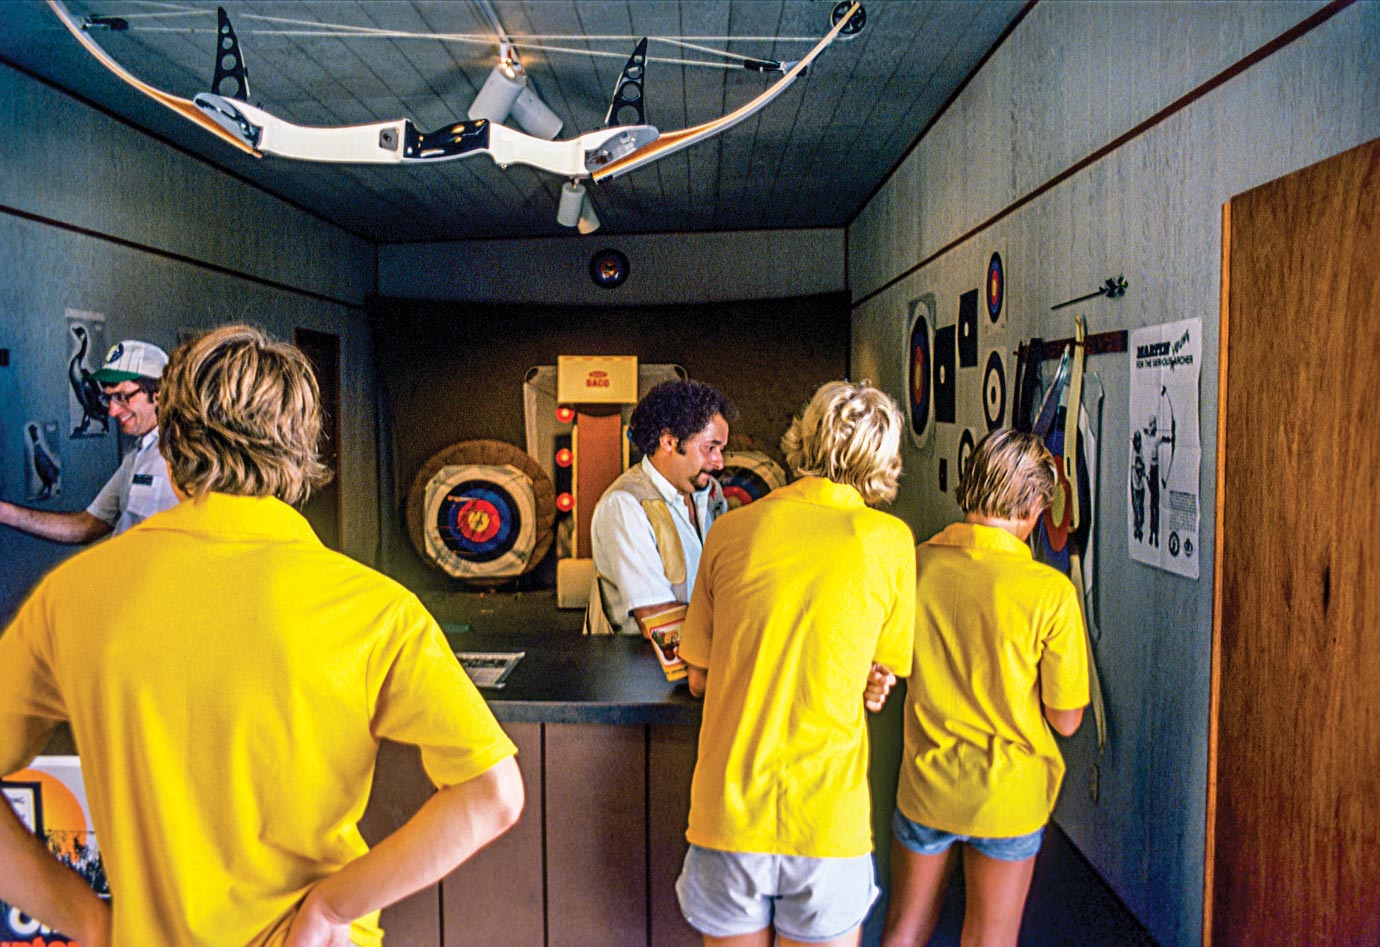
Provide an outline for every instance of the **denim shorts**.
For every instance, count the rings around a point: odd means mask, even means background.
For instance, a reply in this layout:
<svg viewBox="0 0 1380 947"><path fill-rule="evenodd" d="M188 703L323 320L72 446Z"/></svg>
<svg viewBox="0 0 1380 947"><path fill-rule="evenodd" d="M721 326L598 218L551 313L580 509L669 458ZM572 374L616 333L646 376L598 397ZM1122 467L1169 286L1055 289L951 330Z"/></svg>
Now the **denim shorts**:
<svg viewBox="0 0 1380 947"><path fill-rule="evenodd" d="M689 925L705 936L724 938L757 932L771 926L783 936L802 942L823 942L839 937L861 924L878 895L871 854L850 858L816 858L721 851L690 845L676 889L681 909Z"/></svg>
<svg viewBox="0 0 1380 947"><path fill-rule="evenodd" d="M897 809L894 815L892 825L895 836L908 849L920 855L938 855L946 851L955 843L966 843L983 855L993 859L1012 862L1023 861L1036 855L1040 849L1044 832L1044 827L1025 835L1010 837L987 837L959 835L931 828L910 820Z"/></svg>

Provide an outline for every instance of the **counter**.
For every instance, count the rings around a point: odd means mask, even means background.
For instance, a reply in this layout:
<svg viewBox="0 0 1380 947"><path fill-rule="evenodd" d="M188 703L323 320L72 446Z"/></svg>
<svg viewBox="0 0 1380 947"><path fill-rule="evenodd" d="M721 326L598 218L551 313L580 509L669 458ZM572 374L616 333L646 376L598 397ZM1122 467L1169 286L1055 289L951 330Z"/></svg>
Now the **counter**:
<svg viewBox="0 0 1380 947"><path fill-rule="evenodd" d="M526 652L500 688L480 691L517 747L527 798L519 824L441 882L383 912L386 940L396 947L593 947L699 947L701 941L680 915L673 888L687 846L684 838L701 706L682 683L667 683L649 643L637 636L588 637L572 633L534 634L446 633L453 649L463 652ZM371 844L401 825L433 793L415 749L386 742L380 749L371 802L359 827Z"/></svg>
<svg viewBox="0 0 1380 947"><path fill-rule="evenodd" d="M649 642L638 636L587 636L575 634L520 634L446 633L453 650L461 652L526 652L502 688L481 690L498 720L505 722L620 724L697 724L702 702L690 696L684 682L667 682Z"/></svg>

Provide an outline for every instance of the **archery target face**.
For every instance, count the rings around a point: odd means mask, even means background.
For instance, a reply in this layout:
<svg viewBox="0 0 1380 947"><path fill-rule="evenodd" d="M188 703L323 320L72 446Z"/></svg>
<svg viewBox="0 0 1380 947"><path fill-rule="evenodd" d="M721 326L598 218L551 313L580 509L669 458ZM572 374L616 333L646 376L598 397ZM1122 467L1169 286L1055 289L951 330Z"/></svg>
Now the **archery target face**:
<svg viewBox="0 0 1380 947"><path fill-rule="evenodd" d="M968 465L975 447L975 439L972 430L964 428L960 441L957 458L958 486L961 487L967 474Z"/></svg>
<svg viewBox="0 0 1380 947"><path fill-rule="evenodd" d="M994 252L989 261L986 283L986 300L989 319L992 323L996 323L1000 317L1004 299L1005 290L1003 265L1000 253Z"/></svg>
<svg viewBox="0 0 1380 947"><path fill-rule="evenodd" d="M458 578L520 576L531 557L535 543L535 499L530 478L514 466L452 465L441 468L427 484L423 522L427 552L445 572Z"/></svg>
<svg viewBox="0 0 1380 947"><path fill-rule="evenodd" d="M912 319L908 349L908 395L906 402L908 410L910 436L916 447L923 446L928 440L930 432L930 415L932 383L931 324L930 318L932 297L924 297L911 303Z"/></svg>
<svg viewBox="0 0 1380 947"><path fill-rule="evenodd" d="M725 451L724 456L724 466L717 476L729 508L734 509L755 501L786 482L785 474L781 467L766 454L756 451Z"/></svg>
<svg viewBox="0 0 1380 947"><path fill-rule="evenodd" d="M1006 383L1003 358L1000 351L993 350L987 360L983 388L983 403L986 426L989 432L1001 426L1006 409Z"/></svg>
<svg viewBox="0 0 1380 947"><path fill-rule="evenodd" d="M955 423L956 418L957 352L956 326L951 325L935 329L933 340L933 385L934 419L936 423Z"/></svg>
<svg viewBox="0 0 1380 947"><path fill-rule="evenodd" d="M978 289L973 289L961 294L959 302L958 329L958 357L960 367L977 367L978 360Z"/></svg>

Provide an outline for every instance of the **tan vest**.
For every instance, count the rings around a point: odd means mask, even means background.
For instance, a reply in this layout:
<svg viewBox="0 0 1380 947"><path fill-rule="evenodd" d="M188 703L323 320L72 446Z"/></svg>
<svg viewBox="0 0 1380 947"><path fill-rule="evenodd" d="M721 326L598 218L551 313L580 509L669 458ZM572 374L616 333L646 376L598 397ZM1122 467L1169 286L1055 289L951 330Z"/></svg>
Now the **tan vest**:
<svg viewBox="0 0 1380 947"><path fill-rule="evenodd" d="M653 530L665 577L672 586L677 601L688 602L690 590L686 587L687 571L684 549L670 507L639 463L626 471L616 479L607 492L619 490L632 494L640 503ZM601 584L608 579L596 572L592 585L583 628L583 634L616 634L619 630L609 621L604 604ZM716 517L727 508L717 479L710 477L709 509Z"/></svg>

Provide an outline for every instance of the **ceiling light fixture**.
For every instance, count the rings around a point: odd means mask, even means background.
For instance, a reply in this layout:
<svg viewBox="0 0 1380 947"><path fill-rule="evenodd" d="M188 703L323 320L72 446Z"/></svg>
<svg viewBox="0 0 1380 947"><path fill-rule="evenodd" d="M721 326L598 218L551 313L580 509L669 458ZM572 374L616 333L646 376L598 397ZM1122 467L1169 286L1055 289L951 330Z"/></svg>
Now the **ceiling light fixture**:
<svg viewBox="0 0 1380 947"><path fill-rule="evenodd" d="M492 26L498 38L499 61L490 72L469 110L469 119L486 119L500 124L510 117L527 133L538 138L554 140L564 123L540 98L530 84L526 72L492 6L487 0L475 0L476 4Z"/></svg>
<svg viewBox="0 0 1380 947"><path fill-rule="evenodd" d="M589 199L586 187L576 179L563 183L557 214L557 222L564 227L576 227L581 234L590 234L599 229L601 223Z"/></svg>

